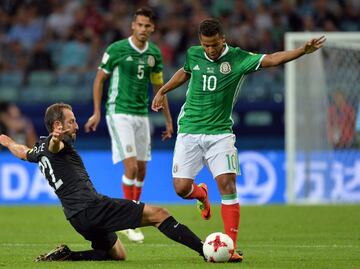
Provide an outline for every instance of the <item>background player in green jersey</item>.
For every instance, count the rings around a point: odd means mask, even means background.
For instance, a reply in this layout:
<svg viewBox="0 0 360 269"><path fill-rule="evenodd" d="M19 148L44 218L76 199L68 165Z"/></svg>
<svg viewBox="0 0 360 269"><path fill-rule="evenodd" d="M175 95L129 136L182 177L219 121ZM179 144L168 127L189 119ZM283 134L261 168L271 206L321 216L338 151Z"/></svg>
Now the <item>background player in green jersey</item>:
<svg viewBox="0 0 360 269"><path fill-rule="evenodd" d="M109 46L104 54L95 79L93 87L94 112L85 125L86 132L95 131L100 121L101 115L101 102L104 82L111 76L106 107L106 118L112 144L113 163L123 161L125 173L122 177L122 183L124 198L132 200L139 200L144 182L147 161L151 160L150 145L150 132L148 114L148 87L151 82L156 92L163 84L162 59L160 49L154 44L147 41L154 30L154 15L149 8L140 8L135 13L132 23L132 35L128 38L115 42ZM163 110L166 122L166 129L162 136L163 140L171 137L173 132L173 124L166 100ZM145 238L140 230L127 230L126 233L131 241L141 242Z"/></svg>
<svg viewBox="0 0 360 269"><path fill-rule="evenodd" d="M207 186L202 183L198 185L194 184L195 177L205 164L209 169L216 180L221 197L221 212L225 231L233 240L236 248L237 237L240 218L240 208L236 188L236 175L240 173L235 144L235 137L232 131L233 122L231 116L232 110L245 75L261 68L276 66L313 52L322 47L325 41L324 37L310 40L301 47L290 51L283 51L270 54L255 54L231 47L226 44L222 27L219 21L212 19L202 21L199 28L199 37L201 46L195 46L188 49L185 64L174 75L157 93L152 103L152 109L157 111L161 108L165 108L166 101L165 94L171 90L181 85L190 79L185 103L182 108L178 118L179 129L174 152L173 167L174 186L178 195L185 199L197 199L203 219L209 219L211 215L211 209L207 193ZM234 253L232 260L242 260L241 254Z"/></svg>

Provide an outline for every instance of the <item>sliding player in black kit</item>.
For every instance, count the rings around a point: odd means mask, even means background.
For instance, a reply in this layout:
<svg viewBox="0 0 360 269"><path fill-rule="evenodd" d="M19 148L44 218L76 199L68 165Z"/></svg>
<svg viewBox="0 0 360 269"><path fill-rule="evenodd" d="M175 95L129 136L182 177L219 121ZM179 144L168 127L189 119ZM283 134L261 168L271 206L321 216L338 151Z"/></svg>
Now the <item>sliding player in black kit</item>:
<svg viewBox="0 0 360 269"><path fill-rule="evenodd" d="M81 158L75 149L73 144L75 140L78 126L70 104L57 103L48 107L45 114L45 125L49 132L49 136L41 138L32 149L22 145L18 144L6 135L0 135L0 144L8 148L14 156L27 161L38 163L40 169L59 198L64 209L65 216L77 232L92 243L92 249L84 251L72 251L65 245L61 245L48 253L37 257L36 261L42 261L67 260L71 261L88 260L125 260L126 256L125 250L115 231L146 226L155 226L164 234L171 239L189 247L203 256L201 240L189 229L175 220L166 209L128 200L110 198L100 194L96 191L85 168Z"/></svg>

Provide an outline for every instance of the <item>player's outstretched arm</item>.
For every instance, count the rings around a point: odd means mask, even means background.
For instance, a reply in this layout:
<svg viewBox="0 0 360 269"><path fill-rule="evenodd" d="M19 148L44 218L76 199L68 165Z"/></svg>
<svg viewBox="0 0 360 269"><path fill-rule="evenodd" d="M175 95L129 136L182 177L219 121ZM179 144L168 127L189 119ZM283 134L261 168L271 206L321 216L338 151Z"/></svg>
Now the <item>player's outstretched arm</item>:
<svg viewBox="0 0 360 269"><path fill-rule="evenodd" d="M320 38L312 39L307 42L302 46L293 50L287 51L282 51L266 55L262 61L261 63L261 67L271 67L286 63L287 62L291 61L300 57L306 54L309 54L321 48L324 44L326 40L325 36L321 36Z"/></svg>
<svg viewBox="0 0 360 269"><path fill-rule="evenodd" d="M97 131L96 130L101 118L101 103L103 91L103 85L105 81L105 80L110 76L103 71L104 70L99 69L96 75L93 86L93 99L94 111L92 116L90 116L84 127L86 132L95 131Z"/></svg>
<svg viewBox="0 0 360 269"><path fill-rule="evenodd" d="M173 124L169 106L168 101L168 100L165 95L164 97L163 110L163 114L165 119L166 125L166 130L162 132L162 140L170 139L172 137L173 133ZM163 85L153 85L153 86L155 93L157 93L161 87Z"/></svg>
<svg viewBox="0 0 360 269"><path fill-rule="evenodd" d="M165 96L166 93L180 86L184 83L189 79L191 75L190 74L185 72L183 68L181 68L175 73L169 81L158 90L152 102L152 110L156 111L156 112L163 108L164 108Z"/></svg>
<svg viewBox="0 0 360 269"><path fill-rule="evenodd" d="M26 157L27 152L30 150L27 146L19 144L18 144L12 139L6 135L2 134L0 136L0 144L3 146L8 148L13 155L20 159L24 160L28 159Z"/></svg>

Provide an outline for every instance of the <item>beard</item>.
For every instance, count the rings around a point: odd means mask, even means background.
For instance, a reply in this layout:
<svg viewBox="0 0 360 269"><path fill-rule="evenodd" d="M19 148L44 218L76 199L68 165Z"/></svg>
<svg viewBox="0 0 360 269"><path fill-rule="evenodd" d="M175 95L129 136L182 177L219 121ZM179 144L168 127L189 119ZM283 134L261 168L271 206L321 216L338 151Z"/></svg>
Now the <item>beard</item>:
<svg viewBox="0 0 360 269"><path fill-rule="evenodd" d="M69 144L73 144L75 142L76 138L76 133L72 134L65 134L64 137L64 141Z"/></svg>

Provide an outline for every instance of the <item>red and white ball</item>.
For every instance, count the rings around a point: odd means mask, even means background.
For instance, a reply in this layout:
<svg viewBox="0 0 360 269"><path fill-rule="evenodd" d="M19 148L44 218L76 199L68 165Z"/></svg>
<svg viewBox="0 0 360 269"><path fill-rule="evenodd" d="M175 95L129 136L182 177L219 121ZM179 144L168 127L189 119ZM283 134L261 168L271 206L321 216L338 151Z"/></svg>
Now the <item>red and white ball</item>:
<svg viewBox="0 0 360 269"><path fill-rule="evenodd" d="M234 244L232 239L226 234L220 232L216 232L207 236L203 245L203 252L205 257L208 262L213 262L217 263L221 262L225 262L229 261L229 260L232 255L234 251Z"/></svg>

